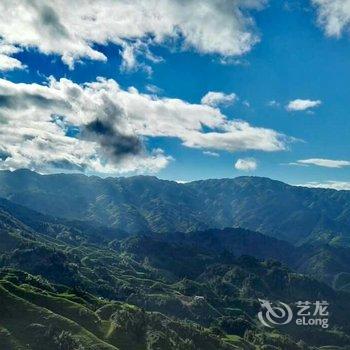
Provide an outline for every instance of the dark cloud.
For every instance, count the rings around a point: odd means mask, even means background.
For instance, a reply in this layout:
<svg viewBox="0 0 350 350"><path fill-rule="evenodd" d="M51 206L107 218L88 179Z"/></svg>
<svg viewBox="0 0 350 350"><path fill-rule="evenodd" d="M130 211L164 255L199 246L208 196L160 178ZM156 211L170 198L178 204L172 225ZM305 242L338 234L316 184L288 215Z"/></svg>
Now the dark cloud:
<svg viewBox="0 0 350 350"><path fill-rule="evenodd" d="M138 136L134 135L128 135L124 134L117 130L115 126L110 122L97 119L92 122L86 125L82 133L82 137L99 143L103 149L111 159L112 161L117 162L122 158L128 155L136 155L142 153L143 149L143 145L141 140Z"/></svg>
<svg viewBox="0 0 350 350"><path fill-rule="evenodd" d="M113 136L114 132L113 126L105 122L102 122L102 121L98 119L88 124L86 127L87 130L96 134L106 136Z"/></svg>
<svg viewBox="0 0 350 350"><path fill-rule="evenodd" d="M54 8L40 1L36 0L29 0L28 2L32 7L36 9L38 17L38 21L35 22L41 31L44 30L50 34L50 36L55 37L68 38L69 36L68 30L64 26L61 22L59 17Z"/></svg>
<svg viewBox="0 0 350 350"><path fill-rule="evenodd" d="M111 162L118 163L123 158L129 155L140 155L144 150L144 146L141 138L137 135L126 132L125 127L126 117L124 112L121 107L115 104L107 95L102 97L103 101L103 107L99 112L99 116L94 120L82 128L80 135L81 138L93 141L98 142L102 148L106 156Z"/></svg>
<svg viewBox="0 0 350 350"><path fill-rule="evenodd" d="M51 31L64 37L68 37L69 36L67 31L65 27L61 24L59 18L57 14L52 8L48 6L44 6L41 11L40 15L43 23L46 27L50 28Z"/></svg>

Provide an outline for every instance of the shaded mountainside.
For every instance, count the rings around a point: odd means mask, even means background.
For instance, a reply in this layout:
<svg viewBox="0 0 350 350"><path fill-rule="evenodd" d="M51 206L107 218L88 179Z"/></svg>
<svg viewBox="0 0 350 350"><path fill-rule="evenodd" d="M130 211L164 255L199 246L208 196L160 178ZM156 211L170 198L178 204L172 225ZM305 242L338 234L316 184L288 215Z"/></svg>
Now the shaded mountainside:
<svg viewBox="0 0 350 350"><path fill-rule="evenodd" d="M28 343L31 350L49 349L165 349L207 350L216 349L260 349L264 345L268 349L292 350L329 345L344 347L350 343L350 305L348 293L334 290L329 286L305 275L299 274L275 261L262 260L244 255L239 257L233 252L256 254L249 247L245 248L245 240L265 240L263 235L236 229L195 233L188 239L187 234L147 235L120 237L103 236L103 229L97 239L91 240L90 233L65 221L60 227L56 219L32 212L32 218L26 224L19 219L28 217L24 207L17 208L20 213L16 218L16 205L3 200L0 213L0 345L5 344L8 349L21 349ZM331 303L330 329L287 327L279 329L263 329L255 316L260 308L258 299L279 300L292 304L297 300L327 300ZM215 242L215 237L227 236L224 249ZM275 246L288 244L267 237ZM268 243L262 253L268 255ZM205 239L197 240L196 235Z"/></svg>
<svg viewBox="0 0 350 350"><path fill-rule="evenodd" d="M104 179L75 174L62 174L42 176L27 170L19 170L14 172L4 171L0 172L0 196L44 214L67 219L86 221L131 233L153 231L153 232L196 231L211 228L241 227L262 233L297 244L312 242L327 242L331 244L350 245L350 191L340 191L297 187L264 178L246 177L227 179L198 181L185 184L162 180L153 177L141 176L126 178L108 178Z"/></svg>
<svg viewBox="0 0 350 350"><path fill-rule="evenodd" d="M156 236L165 240L199 247L219 253L229 252L236 256L247 255L252 256L258 259L271 259L279 261L299 272L310 275L317 279L334 286L338 289L350 290L350 247L335 246L318 242L295 246L289 243L260 233L238 228L227 228L222 230L216 229L184 233L177 232L173 233L158 234Z"/></svg>

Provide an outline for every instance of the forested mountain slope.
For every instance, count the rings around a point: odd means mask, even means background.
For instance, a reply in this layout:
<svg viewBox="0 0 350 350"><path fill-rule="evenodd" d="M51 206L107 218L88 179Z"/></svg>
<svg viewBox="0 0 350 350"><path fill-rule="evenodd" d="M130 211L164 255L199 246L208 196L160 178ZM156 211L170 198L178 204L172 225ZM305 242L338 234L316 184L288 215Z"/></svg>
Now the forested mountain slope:
<svg viewBox="0 0 350 350"><path fill-rule="evenodd" d="M260 260L242 253L257 254L258 250L251 247L252 242L262 243L264 235L239 229L215 230L193 233L141 234L124 238L105 235L101 227L99 236L92 239L89 231L75 224L39 214L4 200L0 206L0 345L5 344L10 349L21 349L28 344L31 350L41 350L40 346L47 346L51 349L101 349L172 349L260 349L262 345L269 345L281 350L309 349L326 345L345 347L350 341L350 325L348 317L350 311L349 296L348 292L336 291L326 284L296 272L276 261L267 260L269 243L262 247ZM328 300L331 306L330 329L288 327L272 330L262 328L256 317L260 308L258 299L279 300L292 304L297 300ZM288 243L266 237L274 248L288 246ZM31 222L27 219L31 212Z"/></svg>

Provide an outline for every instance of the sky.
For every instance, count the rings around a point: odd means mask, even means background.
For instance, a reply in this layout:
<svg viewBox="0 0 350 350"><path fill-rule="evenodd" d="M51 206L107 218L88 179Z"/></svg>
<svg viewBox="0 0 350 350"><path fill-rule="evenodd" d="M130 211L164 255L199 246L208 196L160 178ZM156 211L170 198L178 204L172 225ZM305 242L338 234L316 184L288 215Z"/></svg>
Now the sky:
<svg viewBox="0 0 350 350"><path fill-rule="evenodd" d="M152 174L164 179L187 181L210 178L234 177L243 175L264 176L294 184L350 190L350 0L187 0L106 0L88 1L2 0L0 4L0 169L12 170L26 168L43 173L78 172L103 176L126 176L138 174Z"/></svg>

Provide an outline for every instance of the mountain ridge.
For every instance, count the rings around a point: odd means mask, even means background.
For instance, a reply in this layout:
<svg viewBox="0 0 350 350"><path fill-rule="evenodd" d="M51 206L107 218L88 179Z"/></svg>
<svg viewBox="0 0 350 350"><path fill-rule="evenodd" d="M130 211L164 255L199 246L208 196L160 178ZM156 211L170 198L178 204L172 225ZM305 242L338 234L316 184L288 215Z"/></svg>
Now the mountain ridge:
<svg viewBox="0 0 350 350"><path fill-rule="evenodd" d="M96 176L87 176L80 174L64 174L42 175L26 170L18 170L13 172L8 171L0 172L0 196L41 213L70 220L86 221L131 233L144 232L171 232L175 231L188 232L213 228L240 227L263 233L296 244L302 244L312 241L320 241L333 244L350 245L350 191L339 191L328 189L315 189L289 185L279 181L266 178L244 176L235 178L200 180L182 184L172 181L159 179L154 176L139 176L114 178L110 177L104 179Z"/></svg>
<svg viewBox="0 0 350 350"><path fill-rule="evenodd" d="M42 174L32 170L25 168L20 168L15 170L0 170L0 173L6 173L11 174L15 173L30 174L35 174L39 176L47 177L62 176L68 176L88 178L105 180L128 179L153 179L158 180L164 182L168 182L175 183L181 185L193 184L194 183L208 182L212 181L213 182L226 180L230 181L231 180L258 179L260 180L277 184L277 183L295 188L299 188L310 189L314 191L325 192L350 192L350 190L342 189L338 189L318 187L310 187L303 185L292 184L279 180L271 178L264 176L246 175L242 175L233 177L212 178L202 179L197 180L185 181L165 179L158 177L154 175L145 175L117 176L108 176L102 177L102 176L86 174L78 172L76 173L63 173Z"/></svg>

